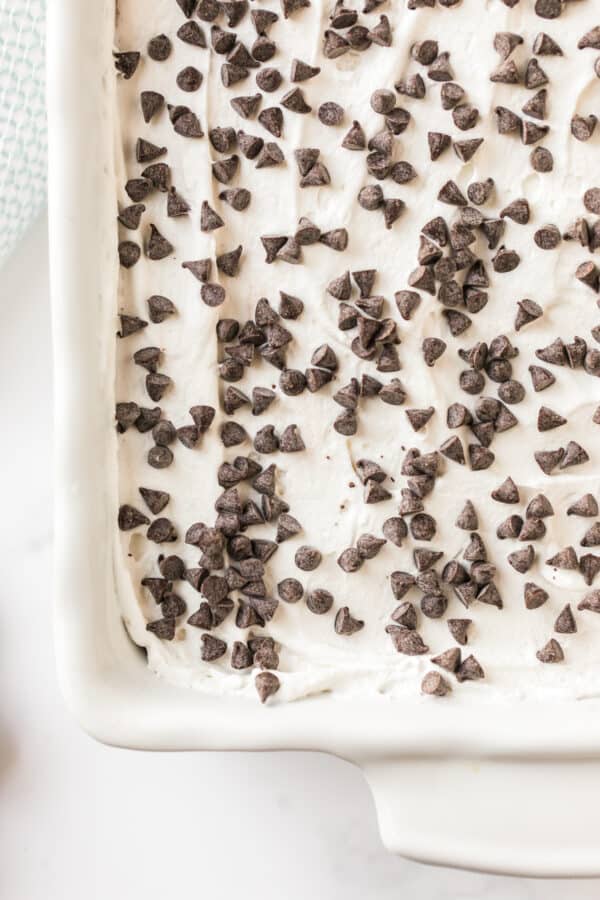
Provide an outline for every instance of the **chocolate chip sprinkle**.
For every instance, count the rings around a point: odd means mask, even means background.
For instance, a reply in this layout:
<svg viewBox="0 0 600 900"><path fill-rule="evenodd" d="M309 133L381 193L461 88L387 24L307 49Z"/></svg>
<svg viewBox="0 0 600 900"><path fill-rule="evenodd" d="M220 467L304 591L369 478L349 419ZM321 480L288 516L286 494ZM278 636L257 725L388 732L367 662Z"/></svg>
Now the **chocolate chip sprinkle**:
<svg viewBox="0 0 600 900"><path fill-rule="evenodd" d="M118 246L119 261L121 266L126 269L132 268L139 260L141 253L139 245L131 241L121 241Z"/></svg>
<svg viewBox="0 0 600 900"><path fill-rule="evenodd" d="M424 642L420 635L415 631L398 626L388 626L387 630L391 638L397 652L410 656L422 655L429 652L429 648Z"/></svg>
<svg viewBox="0 0 600 900"><path fill-rule="evenodd" d="M484 671L477 659L472 655L470 655L461 663L456 672L456 677L459 682L463 682L469 680L478 680L485 677Z"/></svg>
<svg viewBox="0 0 600 900"><path fill-rule="evenodd" d="M120 507L118 515L118 525L121 531L128 531L150 523L149 518L131 505L125 504Z"/></svg>
<svg viewBox="0 0 600 900"><path fill-rule="evenodd" d="M536 656L539 661L545 663L558 663L564 661L564 654L561 645L554 639L550 639L541 649L536 652Z"/></svg>
<svg viewBox="0 0 600 900"><path fill-rule="evenodd" d="M421 689L422 693L432 696L444 696L451 691L451 687L447 680L438 672L430 671L424 676L421 683Z"/></svg>
<svg viewBox="0 0 600 900"><path fill-rule="evenodd" d="M140 51L122 51L113 53L116 69L123 77L126 80L130 79L136 72L141 56Z"/></svg>
<svg viewBox="0 0 600 900"><path fill-rule="evenodd" d="M336 615L334 623L334 629L337 634L347 636L353 635L364 627L364 621L358 619L351 615L349 608L346 606L340 608Z"/></svg>
<svg viewBox="0 0 600 900"><path fill-rule="evenodd" d="M468 643L468 630L472 623L472 620L467 618L461 619L452 618L447 620L448 627L451 634L457 643L464 646Z"/></svg>
<svg viewBox="0 0 600 900"><path fill-rule="evenodd" d="M261 703L264 703L280 689L281 684L279 678L273 672L265 671L257 674L255 678L255 687Z"/></svg>
<svg viewBox="0 0 600 900"><path fill-rule="evenodd" d="M170 617L168 618L163 618L147 623L146 630L152 633L159 639L168 641L173 640L175 633L176 622L175 618Z"/></svg>

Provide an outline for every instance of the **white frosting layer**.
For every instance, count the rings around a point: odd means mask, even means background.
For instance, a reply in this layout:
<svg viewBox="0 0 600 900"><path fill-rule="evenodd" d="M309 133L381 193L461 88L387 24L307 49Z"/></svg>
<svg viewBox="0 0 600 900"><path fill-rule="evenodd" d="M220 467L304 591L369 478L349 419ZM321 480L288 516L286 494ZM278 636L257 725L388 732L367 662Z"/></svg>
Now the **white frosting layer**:
<svg viewBox="0 0 600 900"><path fill-rule="evenodd" d="M431 547L445 550L444 561L461 556L470 536L453 525L466 498L473 500L505 609L474 603L468 612L449 591L448 613L438 621L420 616L419 630L434 655L453 645L446 618L472 617L468 648L486 669L485 682L456 686L455 694L503 700L531 696L582 697L600 692L600 618L589 612L577 614L578 633L558 636L566 655L563 665L541 665L534 654L553 634L554 619L568 601L574 609L587 590L580 573L552 570L543 561L568 544L577 544L593 520L565 516L568 505L587 491L597 496L598 438L592 416L600 395L597 381L580 369L553 368L557 384L535 395L527 371L536 350L560 335L567 341L577 334L594 344L589 331L598 321L594 294L572 276L588 252L571 243L546 253L533 243L533 231L549 222L563 229L583 212L582 195L595 179L598 137L581 144L569 132L571 114L596 112L600 83L593 75L594 51L577 51L577 40L595 24L593 2L568 3L560 20L539 20L526 0L510 10L498 0L464 0L458 8L410 11L396 1L361 19L374 26L383 11L393 26L393 45L325 60L320 39L333 3L319 1L269 31L279 50L271 62L285 76L280 90L263 98L263 107L275 105L288 89L291 57L321 66L321 76L300 85L314 112L306 116L284 111L283 166L258 170L244 157L233 184L252 190L251 207L239 214L217 199L222 187L211 176L210 163L218 157L207 139L191 140L175 135L165 110L146 126L139 110L139 91L160 90L170 103L191 105L205 128L224 124L272 139L257 121L242 121L230 106L230 98L255 92L254 75L226 91L218 75L223 56L179 42L175 33L184 20L175 0L156 0L151 6L120 0L116 47L144 51L149 38L164 31L175 47L168 62L154 62L145 55L134 77L117 85L121 131L119 204L128 205L122 184L139 173L134 148L138 135L167 146L173 184L193 207L189 217L166 219L166 194L152 194L138 235L123 231L121 239L146 240L149 222L155 223L175 247L174 257L155 263L143 257L131 271L120 270L119 310L147 318L147 297L163 293L175 302L179 315L118 343L116 398L153 406L144 389L145 371L131 362L135 349L155 344L165 351L161 367L175 382L159 405L176 426L191 423L187 410L196 403L218 406L225 384L217 378L216 323L220 317L251 318L257 300L264 295L277 307L280 289L303 298L304 315L287 325L295 338L288 351L288 366L306 369L313 349L327 341L341 363L336 381L317 393L288 398L277 389L277 401L259 418L242 408L235 417L252 436L265 424L299 424L307 450L261 458L278 467L278 490L304 528L300 536L284 543L267 566L270 593L282 577L297 576L308 590L323 586L335 595L334 609L325 616L313 616L304 603L282 604L264 631L280 643L280 699L295 699L325 690L401 695L417 693L430 658L398 655L384 629L396 604L388 582L392 570L414 571L412 537L399 548L388 544L356 574L344 574L335 559L364 532L380 535L383 521L396 513L405 478L399 473L406 448L434 449L456 432L466 445L474 440L468 430L448 431L445 410L455 400L473 408L475 399L458 389L459 349L505 332L520 350L513 373L526 386L526 399L512 409L521 424L494 439L495 464L483 473L447 461L425 506L439 527ZM135 641L147 648L151 668L170 681L211 692L254 694L252 671L232 671L228 655L214 664L200 661L200 633L182 619L173 642L160 641L145 631L146 622L159 617L159 608L138 583L143 576L158 575L157 553L178 553L193 567L200 554L182 542L186 528L196 520L213 524L219 462L252 450L250 443L224 452L217 431L225 416L221 413L194 451L174 444L175 463L163 471L153 470L144 460L153 440L132 428L119 439L120 499L143 510L138 485L169 491L172 499L164 512L177 526L182 540L161 547L147 541L142 530L121 534L115 562L126 623ZM420 226L437 214L452 220L453 209L435 200L440 186L451 177L462 187L492 175L497 188L483 210L490 218L512 199L527 197L533 214L527 227L508 222L503 242L520 253L522 264L511 274L490 274L489 302L467 333L455 340L448 332L438 301L425 293L411 322L400 320L393 298L415 266ZM390 381L348 349L354 333L337 330L338 303L324 291L329 281L346 270L377 268L375 292L387 298L384 313L398 320L405 407L391 407L374 398L360 402L358 435L345 439L331 428L340 410L331 395L351 377L369 373ZM404 187L383 181L385 196L403 198L408 208L391 230L385 229L381 213L362 210L355 200L361 186L375 181L366 174L365 154L343 150L340 142L355 118L371 138L384 124L368 103L372 92L418 71L428 83L426 100L397 99L413 115L409 127L396 141L395 158L412 162L419 177ZM560 43L565 56L539 58L550 79L546 145L556 161L552 174L536 174L529 164L529 150L516 137L496 135L492 111L498 103L518 112L532 93L523 87L493 84L488 75L500 61L492 47L494 33L509 29L525 38L513 57L523 70L537 32L546 31ZM454 75L482 116L470 132L459 132L439 101L440 88L408 54L412 42L433 37L450 53ZM525 545L495 538L496 527L509 514L520 512L535 493L545 492L554 507L544 540L536 542L536 563L524 577L506 563L508 553ZM304 265L265 264L259 235L293 233L301 215L310 217L322 230L347 227L351 241L343 254L318 245L304 248ZM201 303L198 284L180 264L235 248L244 245L240 277L220 279L227 292L226 303L215 311ZM590 453L589 463L547 478L534 461L533 451L565 445L576 440ZM389 475L392 500L366 506L353 464L363 456L378 461ZM427 151L427 131L447 132L455 139L485 137L484 145L466 166L449 150L433 164ZM332 178L329 187L300 189L293 150L317 146ZM279 371L257 360L237 386L248 394L254 385L277 386ZM517 301L527 296L544 307L544 317L516 334L513 326ZM301 574L293 564L294 552L302 543L319 547L324 559L317 571ZM351 638L336 635L333 626L335 611L345 604L366 626ZM522 499L519 507L495 503L489 494L509 474L517 482ZM542 403L568 417L568 425L547 434L538 433L535 419ZM420 349L423 337L442 336L449 348L433 369L425 367ZM191 95L177 89L176 73L193 64L205 75L201 90ZM344 124L328 129L317 120L316 108L329 99L345 108ZM223 216L227 226L209 235L200 232L199 213L205 199ZM541 609L527 611L522 600L525 580L546 588L551 598ZM403 409L432 406L436 413L423 431L414 434ZM231 617L214 632L229 643L245 637ZM193 612L201 598L185 583L174 586ZM248 46L256 36L248 15L235 31ZM252 529L252 536L272 538L273 525ZM476 249L487 262L491 255L480 237ZM487 379L484 396L496 396L497 384ZM281 12L274 0L262 5ZM407 596L418 605L417 590Z"/></svg>

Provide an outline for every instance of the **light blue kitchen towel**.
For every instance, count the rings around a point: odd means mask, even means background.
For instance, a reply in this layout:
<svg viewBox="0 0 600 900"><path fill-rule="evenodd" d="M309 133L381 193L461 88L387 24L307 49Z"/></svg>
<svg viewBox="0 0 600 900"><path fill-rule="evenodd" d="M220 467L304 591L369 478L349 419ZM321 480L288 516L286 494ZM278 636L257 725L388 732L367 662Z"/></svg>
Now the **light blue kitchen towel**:
<svg viewBox="0 0 600 900"><path fill-rule="evenodd" d="M6 258L18 240L40 212L46 201L46 133L44 68L45 0L0 0L0 265Z"/></svg>

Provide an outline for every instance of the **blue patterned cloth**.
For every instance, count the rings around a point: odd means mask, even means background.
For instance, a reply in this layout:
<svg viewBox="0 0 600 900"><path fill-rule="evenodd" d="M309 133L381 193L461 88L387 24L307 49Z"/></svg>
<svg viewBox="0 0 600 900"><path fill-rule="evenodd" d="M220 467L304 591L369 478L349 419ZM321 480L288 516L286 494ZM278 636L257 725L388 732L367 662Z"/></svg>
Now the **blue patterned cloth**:
<svg viewBox="0 0 600 900"><path fill-rule="evenodd" d="M0 264L4 261L23 233L36 217L45 203L46 195L46 137L44 67L45 0L0 0Z"/></svg>

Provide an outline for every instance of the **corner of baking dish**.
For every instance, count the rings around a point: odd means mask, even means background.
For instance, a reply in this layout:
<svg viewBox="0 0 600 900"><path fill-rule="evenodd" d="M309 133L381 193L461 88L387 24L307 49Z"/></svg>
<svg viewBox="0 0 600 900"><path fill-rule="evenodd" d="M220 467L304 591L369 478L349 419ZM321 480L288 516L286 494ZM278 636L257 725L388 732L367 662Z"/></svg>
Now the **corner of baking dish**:
<svg viewBox="0 0 600 900"><path fill-rule="evenodd" d="M89 5L70 0L50 4L48 33L49 200L54 347L56 457L56 621L58 662L63 687L75 714L86 729L106 742L149 747L236 747L240 748L313 747L357 758L417 753L440 754L567 754L597 753L600 746L600 699L572 704L558 715L551 704L490 705L484 699L441 705L422 698L395 704L388 699L331 701L330 694L265 710L243 700L208 697L166 685L150 672L121 627L112 572L113 502L109 464L114 448L103 424L112 405L112 372L107 362L114 351L102 341L101 314L113 305L116 280L114 201L114 86L111 63L115 0Z"/></svg>
<svg viewBox="0 0 600 900"><path fill-rule="evenodd" d="M544 875L594 875L600 873L600 855L594 841L600 827L598 805L588 802L591 781L598 776L600 737L599 698L556 707L549 703L490 704L480 695L470 702L437 703L426 697L396 703L387 698L341 700L326 694L289 704L260 705L243 699L212 697L164 683L147 668L144 654L128 639L119 614L112 568L114 508L109 465L114 448L104 426L112 401L110 355L95 324L114 301L116 278L113 183L113 80L109 71L116 0L85 4L77 0L55 0L49 6L48 38L49 194L54 351L56 482L55 507L55 637L60 682L70 709L87 733L108 744L149 750L236 749L311 749L332 752L362 765L374 795L384 843L392 850L423 861L515 874Z"/></svg>

